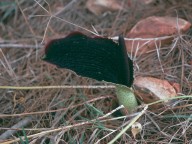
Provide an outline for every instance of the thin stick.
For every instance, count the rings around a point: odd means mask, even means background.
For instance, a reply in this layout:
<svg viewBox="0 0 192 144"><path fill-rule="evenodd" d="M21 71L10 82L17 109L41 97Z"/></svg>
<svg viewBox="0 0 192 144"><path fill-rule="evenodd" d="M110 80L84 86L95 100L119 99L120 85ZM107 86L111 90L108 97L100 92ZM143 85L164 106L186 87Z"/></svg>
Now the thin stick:
<svg viewBox="0 0 192 144"><path fill-rule="evenodd" d="M13 135L17 132L17 128L19 128L24 127L32 122L32 117L28 116L30 117L27 117L20 121L14 125L8 130L0 135L0 139L3 140L7 139L8 138L12 135Z"/></svg>
<svg viewBox="0 0 192 144"><path fill-rule="evenodd" d="M100 88L101 89L105 89L107 88L112 89L117 88L113 85L107 85L109 86L100 85L102 86L90 85L68 85L70 86L66 85L59 85L61 86L57 85L59 86L0 86L0 89L6 89L21 90L28 90L43 89L71 89L75 88L82 89L87 89L85 88L90 89L96 89Z"/></svg>
<svg viewBox="0 0 192 144"><path fill-rule="evenodd" d="M0 48L39 48L37 49L42 48L43 48L43 45L35 45L21 44L15 44L9 43L7 44L0 44Z"/></svg>

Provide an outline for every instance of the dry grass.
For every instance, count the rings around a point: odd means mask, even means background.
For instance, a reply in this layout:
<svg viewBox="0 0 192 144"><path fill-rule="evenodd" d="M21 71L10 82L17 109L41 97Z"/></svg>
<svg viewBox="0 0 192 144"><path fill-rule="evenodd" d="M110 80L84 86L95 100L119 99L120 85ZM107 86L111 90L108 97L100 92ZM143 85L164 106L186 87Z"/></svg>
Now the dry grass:
<svg viewBox="0 0 192 144"><path fill-rule="evenodd" d="M165 16L163 15L176 16L176 10L178 16L192 22L192 2L189 0L178 0L158 1L152 6L144 7L134 3L126 10L107 14L99 17L92 14L85 8L85 0L76 0L54 1L16 0L13 6L8 5L7 9L0 7L0 14L5 17L0 25L0 85L4 86L8 85L15 86L40 86L63 85L104 85L104 83L89 79L79 77L67 70L57 68L42 61L44 39L45 40L55 37L64 36L72 31L80 31L89 35L92 34L84 29L92 30L92 24L99 34L112 37L129 31L134 24L141 19L149 16L156 15ZM29 139L30 142L41 143L56 143L56 141L60 143L106 143L110 141L128 121L131 116L124 117L119 120L111 119L111 117L103 118L102 116L109 112L113 109L111 105L112 101L115 98L114 89L54 89L32 90L6 90L0 89L0 108L1 114L8 114L7 118L0 115L0 135L20 122L27 119L24 130L27 136L37 134L38 136ZM187 95L192 94L192 36L190 32L185 35L179 35L175 37L173 43L161 48L157 51L153 51L146 55L135 59L135 75L148 76L152 76L181 84L182 88L182 95ZM167 108L165 111L157 110L155 112L147 111L140 119L143 129L140 135L135 140L129 130L115 143L192 143L191 138L192 134L191 119L191 99L185 99L183 100L178 100L173 107ZM22 128L15 128L18 133L14 136L23 135ZM40 136L39 132L46 132ZM6 139L12 139L15 137L12 136ZM12 9L8 13L8 8ZM160 59L161 65L159 63Z"/></svg>

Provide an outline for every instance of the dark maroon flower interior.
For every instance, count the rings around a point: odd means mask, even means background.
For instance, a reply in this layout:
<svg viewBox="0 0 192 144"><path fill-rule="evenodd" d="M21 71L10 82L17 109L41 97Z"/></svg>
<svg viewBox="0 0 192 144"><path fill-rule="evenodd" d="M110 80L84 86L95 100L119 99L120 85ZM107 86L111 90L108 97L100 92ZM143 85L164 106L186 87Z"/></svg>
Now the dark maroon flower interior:
<svg viewBox="0 0 192 144"><path fill-rule="evenodd" d="M133 80L133 64L132 60L128 56L126 50L124 39L121 35L119 38L118 43L117 43L110 39L101 37L93 38L87 36L79 32L75 32L70 34L64 38L51 40L45 47L45 55L42 59L48 62L54 64L59 67L69 69L73 71L82 76L87 77L101 81L102 80L119 84L125 85L131 87Z"/></svg>

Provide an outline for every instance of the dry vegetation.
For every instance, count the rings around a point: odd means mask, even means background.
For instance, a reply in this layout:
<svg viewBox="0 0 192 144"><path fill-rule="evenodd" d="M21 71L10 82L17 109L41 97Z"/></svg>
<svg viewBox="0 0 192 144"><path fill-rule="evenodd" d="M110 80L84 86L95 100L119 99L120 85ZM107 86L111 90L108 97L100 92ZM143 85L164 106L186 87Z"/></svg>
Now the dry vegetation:
<svg viewBox="0 0 192 144"><path fill-rule="evenodd" d="M67 85L103 85L104 83L85 78L79 77L73 73L67 70L58 68L42 61L43 49L44 43L47 39L64 36L72 31L80 31L89 35L93 35L84 29L93 30L92 25L96 29L99 34L112 37L122 33L126 34L139 20L152 15L163 16L177 16L192 22L192 0L160 0L153 4L145 7L137 3L131 3L130 7L125 10L106 14L101 16L96 16L89 12L85 7L85 0L59 0L57 1L47 0L47 2L43 0L19 0L11 1L1 2L0 13L1 22L0 27L0 86L44 86ZM114 89L76 89L48 89L22 90L0 89L0 134L4 134L9 129L25 120L24 129L22 133L22 126L15 129L17 133L4 139L13 139L20 136L25 135L29 136L34 134L38 135L31 138L28 138L29 142L40 143L107 143L118 134L122 127L130 122L130 116L116 120L111 116L97 120L112 110L111 99L115 99ZM192 128L191 124L192 117L191 113L192 109L191 105L192 103L191 99L179 99L170 107L163 111L158 109L154 112L147 110L143 116L139 120L143 127L141 134L134 139L129 129L116 143L170 143L192 143ZM147 55L137 58L134 62L136 66L134 75L151 76L167 80L181 84L182 92L180 95L190 95L192 91L192 34L191 31L183 35L178 35L171 44L161 48L158 56L156 50ZM164 68L165 72L163 73L159 64L159 57ZM46 132L40 136L39 132ZM1 114L7 114L6 116Z"/></svg>

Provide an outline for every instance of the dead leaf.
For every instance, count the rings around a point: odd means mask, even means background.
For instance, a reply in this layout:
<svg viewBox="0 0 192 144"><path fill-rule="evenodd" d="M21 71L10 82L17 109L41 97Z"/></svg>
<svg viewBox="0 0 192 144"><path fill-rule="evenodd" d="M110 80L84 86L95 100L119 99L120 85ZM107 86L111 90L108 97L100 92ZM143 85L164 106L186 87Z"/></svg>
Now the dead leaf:
<svg viewBox="0 0 192 144"><path fill-rule="evenodd" d="M134 88L135 92L139 98L140 99L145 103L149 103L154 102L156 101L165 99L170 98L177 96L177 93L173 86L168 82L168 81L155 78L151 77L136 77L134 83ZM162 104L151 105L152 108L157 108L162 107ZM166 103L167 102L163 103L166 104Z"/></svg>
<svg viewBox="0 0 192 144"><path fill-rule="evenodd" d="M139 1L147 5L155 1L153 0L141 0Z"/></svg>
<svg viewBox="0 0 192 144"><path fill-rule="evenodd" d="M100 15L104 13L105 12L109 11L113 11L122 10L123 9L122 2L123 1L115 0L88 0L86 4L86 6L88 9L90 11L96 15Z"/></svg>
<svg viewBox="0 0 192 144"><path fill-rule="evenodd" d="M144 39L149 38L154 38L161 37L170 36L179 32L185 32L190 28L191 24L187 21L183 19L175 17L167 17L169 16L162 17L152 16L138 22L131 30L127 35L128 38L140 38ZM160 40L134 40L126 41L127 52L132 53L138 56L139 55L143 54L155 49L157 43L157 47L161 42L161 46L171 42L174 39L172 38L166 38L168 39Z"/></svg>

